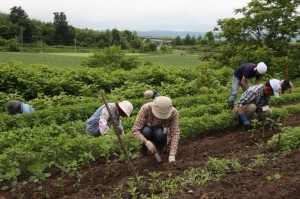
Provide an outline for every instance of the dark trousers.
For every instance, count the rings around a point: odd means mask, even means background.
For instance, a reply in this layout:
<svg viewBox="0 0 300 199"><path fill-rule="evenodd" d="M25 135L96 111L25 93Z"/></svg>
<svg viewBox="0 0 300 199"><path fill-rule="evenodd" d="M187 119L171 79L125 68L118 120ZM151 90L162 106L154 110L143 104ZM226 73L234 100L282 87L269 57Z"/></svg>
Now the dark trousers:
<svg viewBox="0 0 300 199"><path fill-rule="evenodd" d="M163 149L167 141L167 136L168 135L164 134L164 128L160 127L154 127L144 126L141 130L141 132L146 139L151 141L156 147L159 150ZM146 146L143 143L142 149L146 149L147 150Z"/></svg>

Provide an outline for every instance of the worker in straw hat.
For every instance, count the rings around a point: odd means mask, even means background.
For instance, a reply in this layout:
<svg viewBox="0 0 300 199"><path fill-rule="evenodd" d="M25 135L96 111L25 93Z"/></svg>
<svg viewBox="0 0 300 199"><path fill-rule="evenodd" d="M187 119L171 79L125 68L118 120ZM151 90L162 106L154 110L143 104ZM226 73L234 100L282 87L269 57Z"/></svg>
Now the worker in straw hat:
<svg viewBox="0 0 300 199"><path fill-rule="evenodd" d="M105 104L98 108L94 114L87 120L86 131L86 133L92 135L96 137L107 134L109 130L109 126L111 126L113 120L115 121L119 134L121 134L124 132L123 127L121 121L121 117L130 117L130 115L133 109L133 105L128 101L121 101L123 102L113 103L108 103L108 105L112 115L112 118L111 118L105 105Z"/></svg>
<svg viewBox="0 0 300 199"><path fill-rule="evenodd" d="M144 98L149 99L150 98L155 99L155 98L160 96L160 94L158 94L158 93L151 90L146 90L144 93Z"/></svg>
<svg viewBox="0 0 300 199"><path fill-rule="evenodd" d="M148 152L152 154L158 150L164 151L169 153L169 162L174 162L177 151L180 134L179 127L179 114L176 108L172 106L172 102L170 98L165 96L161 96L156 98L151 102L144 104L139 111L136 120L132 129L133 134L136 139L143 142L142 147L140 151L133 155L132 159L140 157L144 155ZM165 131L166 127L169 131Z"/></svg>
<svg viewBox="0 0 300 199"><path fill-rule="evenodd" d="M278 98L281 94L281 85L279 80L275 79L270 79L264 84L256 85L249 88L245 91L237 103L237 106L233 110L233 114L234 118L238 118L242 123L245 131L251 129L250 121L249 120L253 119L266 118L270 124L276 122L271 118L272 112L271 108L269 107L270 103L270 99L272 95Z"/></svg>
<svg viewBox="0 0 300 199"><path fill-rule="evenodd" d="M23 114L33 112L35 112L35 109L33 107L28 104L15 100L12 100L8 102L5 108L8 114L10 115Z"/></svg>
<svg viewBox="0 0 300 199"><path fill-rule="evenodd" d="M262 75L264 75L267 71L267 67L265 63L261 62L257 64L247 63L240 65L235 71L232 79L232 83L231 94L228 100L228 102L227 109L232 110L234 107L234 101L238 93L239 88L240 84L242 88L245 92L247 90L249 86L248 79L256 77L255 78L255 85L257 85L260 83L260 79Z"/></svg>

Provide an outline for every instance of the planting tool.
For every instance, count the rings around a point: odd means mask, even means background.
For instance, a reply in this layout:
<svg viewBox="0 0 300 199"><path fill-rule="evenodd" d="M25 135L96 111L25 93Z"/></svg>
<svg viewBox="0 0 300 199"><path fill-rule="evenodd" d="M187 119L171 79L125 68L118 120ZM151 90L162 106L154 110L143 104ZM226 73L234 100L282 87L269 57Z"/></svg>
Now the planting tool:
<svg viewBox="0 0 300 199"><path fill-rule="evenodd" d="M134 176L134 179L139 190L140 188L140 186L138 178L134 168L132 164L128 154L125 148L124 143L118 131L116 123L112 118L112 123L114 127L115 132L118 138L118 140L124 153L125 157L126 157L128 166L130 167ZM101 95L107 110L111 119L112 117L113 119L111 111L108 105L106 98L104 94L104 91Z"/></svg>
<svg viewBox="0 0 300 199"><path fill-rule="evenodd" d="M154 154L156 158L157 162L161 162L162 161L160 156L158 152L155 152Z"/></svg>

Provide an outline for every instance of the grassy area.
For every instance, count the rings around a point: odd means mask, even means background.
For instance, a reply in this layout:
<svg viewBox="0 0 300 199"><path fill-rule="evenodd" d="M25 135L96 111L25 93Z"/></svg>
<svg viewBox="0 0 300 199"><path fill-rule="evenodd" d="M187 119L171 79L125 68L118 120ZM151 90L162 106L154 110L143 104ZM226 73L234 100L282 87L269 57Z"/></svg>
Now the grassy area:
<svg viewBox="0 0 300 199"><path fill-rule="evenodd" d="M13 62L22 62L25 64L44 64L55 68L70 67L81 67L81 64L83 60L87 59L88 56L92 54L88 53L35 53L13 52L1 52L0 55L0 63Z"/></svg>
<svg viewBox="0 0 300 199"><path fill-rule="evenodd" d="M200 64L201 63L201 59L200 61L199 56L184 54L177 54L175 55L160 55L154 56L142 57L143 60L147 60L151 61L154 65L160 65L177 66L196 66Z"/></svg>
<svg viewBox="0 0 300 199"><path fill-rule="evenodd" d="M51 67L58 68L64 68L68 67L77 68L81 67L81 63L93 54L91 53L68 53L64 52L46 53L21 52L20 52L0 52L0 63L13 62L22 62L25 64L43 64ZM155 65L176 66L195 66L199 65L201 61L200 61L198 56L181 53L171 54L144 54L139 53L135 54L129 54L132 55L136 55L144 61L149 60Z"/></svg>

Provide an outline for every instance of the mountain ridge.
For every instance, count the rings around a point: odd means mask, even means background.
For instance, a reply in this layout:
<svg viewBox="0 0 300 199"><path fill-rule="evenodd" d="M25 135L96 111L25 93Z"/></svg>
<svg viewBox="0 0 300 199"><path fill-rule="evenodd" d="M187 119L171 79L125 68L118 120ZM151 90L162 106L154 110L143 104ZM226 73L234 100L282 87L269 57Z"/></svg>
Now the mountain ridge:
<svg viewBox="0 0 300 199"><path fill-rule="evenodd" d="M188 35L190 35L192 38L193 36L197 38L199 35L203 38L205 36L206 32L188 31L171 31L155 30L152 30L148 31L134 31L137 32L138 36L153 37L165 37L176 38L178 36L182 38L184 38Z"/></svg>

